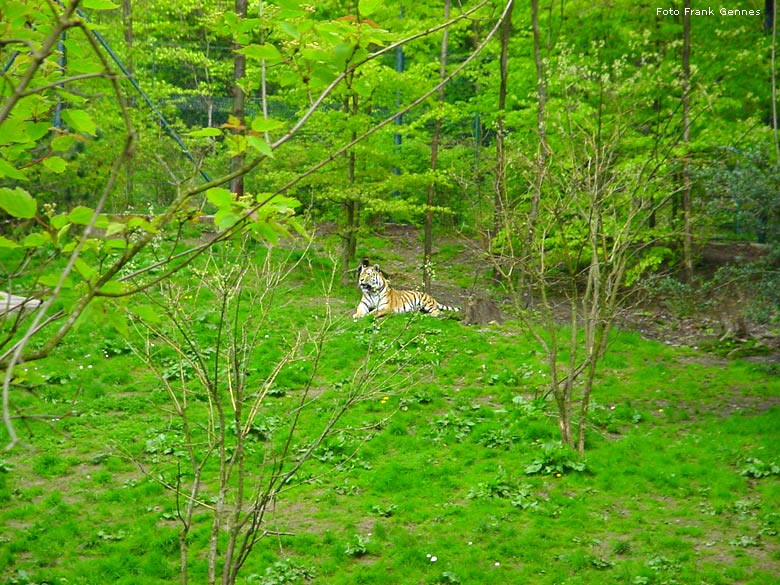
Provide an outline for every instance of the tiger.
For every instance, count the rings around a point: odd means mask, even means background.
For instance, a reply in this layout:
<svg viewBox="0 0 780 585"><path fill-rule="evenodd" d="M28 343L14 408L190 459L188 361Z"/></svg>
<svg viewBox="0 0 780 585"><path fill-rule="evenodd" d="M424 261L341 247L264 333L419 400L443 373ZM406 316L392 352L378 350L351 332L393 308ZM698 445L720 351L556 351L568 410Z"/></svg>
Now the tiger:
<svg viewBox="0 0 780 585"><path fill-rule="evenodd" d="M377 318L394 313L420 312L435 316L442 310L453 311L459 311L458 308L441 304L430 295L421 291L399 290L392 289L388 281L378 265L371 266L365 261L358 268L358 286L362 293L362 297L353 316L355 319L363 317L373 312Z"/></svg>

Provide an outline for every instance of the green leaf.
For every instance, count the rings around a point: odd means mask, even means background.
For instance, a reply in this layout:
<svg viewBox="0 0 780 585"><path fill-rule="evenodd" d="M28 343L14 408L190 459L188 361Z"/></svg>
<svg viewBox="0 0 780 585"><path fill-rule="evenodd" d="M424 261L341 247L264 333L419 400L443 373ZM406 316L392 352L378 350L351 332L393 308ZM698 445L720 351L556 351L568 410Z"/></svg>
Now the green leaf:
<svg viewBox="0 0 780 585"><path fill-rule="evenodd" d="M16 116L5 121L2 126L2 135L0 138L0 144L5 145L15 143L24 143L29 142L29 136L27 132L27 122L22 118Z"/></svg>
<svg viewBox="0 0 780 585"><path fill-rule="evenodd" d="M127 242L123 239L108 239L104 244L104 248L108 250L119 250L127 248Z"/></svg>
<svg viewBox="0 0 780 585"><path fill-rule="evenodd" d="M339 68L343 68L348 61L353 55L354 49L352 45L345 43L338 43L334 48L335 63Z"/></svg>
<svg viewBox="0 0 780 585"><path fill-rule="evenodd" d="M137 305L129 307L130 312L144 321L150 323L157 323L161 322L161 318L155 307L151 305Z"/></svg>
<svg viewBox="0 0 780 585"><path fill-rule="evenodd" d="M125 224L117 222L109 222L106 228L106 232L105 234L107 238L113 235L119 234L124 232L126 228Z"/></svg>
<svg viewBox="0 0 780 585"><path fill-rule="evenodd" d="M275 46L270 44L256 45L252 44L236 51L239 53L246 55L249 59L264 60L268 61L271 63L277 63L283 61L283 56Z"/></svg>
<svg viewBox="0 0 780 585"><path fill-rule="evenodd" d="M0 159L0 177L7 177L16 180L26 180L25 174L21 171L17 169L10 163L4 159Z"/></svg>
<svg viewBox="0 0 780 585"><path fill-rule="evenodd" d="M61 245L62 241L72 225L71 223L66 223L61 227L60 227L57 233L55 242L56 241L57 245Z"/></svg>
<svg viewBox="0 0 780 585"><path fill-rule="evenodd" d="M131 229L134 228L138 228L149 233L158 233L158 229L147 220L143 218L139 217L131 217L126 226Z"/></svg>
<svg viewBox="0 0 780 585"><path fill-rule="evenodd" d="M107 324L113 327L119 332L122 337L127 338L131 335L129 329L127 322L127 315L119 301L115 299L103 297L96 297L86 308L79 317L76 323L76 329L80 328L85 325L89 326L97 324Z"/></svg>
<svg viewBox="0 0 780 585"><path fill-rule="evenodd" d="M109 281L100 287L100 292L108 294L120 294L126 291L126 287L123 283L116 281Z"/></svg>
<svg viewBox="0 0 780 585"><path fill-rule="evenodd" d="M313 85L316 81L323 87L331 83L338 75L337 71L326 64L322 64L324 65L316 67L312 75L312 79L310 81Z"/></svg>
<svg viewBox="0 0 780 585"><path fill-rule="evenodd" d="M204 128L192 131L188 134L193 137L213 137L222 136L222 130L215 128Z"/></svg>
<svg viewBox="0 0 780 585"><path fill-rule="evenodd" d="M206 196L209 202L221 209L224 208L231 208L235 200L235 195L230 191L228 189L215 187L210 189L206 192Z"/></svg>
<svg viewBox="0 0 780 585"><path fill-rule="evenodd" d="M68 219L67 215L63 214L53 215L50 220L50 224L53 228L58 229L62 228L70 223Z"/></svg>
<svg viewBox="0 0 780 585"><path fill-rule="evenodd" d="M58 285L61 277L61 273L57 272L42 275L38 280L37 284L47 287L54 287ZM71 277L67 277L63 283L63 288L68 289L73 288L73 281Z"/></svg>
<svg viewBox="0 0 780 585"><path fill-rule="evenodd" d="M126 339L130 338L130 332L126 312L122 310L106 310L106 321L117 330L122 337Z"/></svg>
<svg viewBox="0 0 780 585"><path fill-rule="evenodd" d="M300 39L301 33L294 23L288 21L284 21L279 24L280 29L286 34L296 39Z"/></svg>
<svg viewBox="0 0 780 585"><path fill-rule="evenodd" d="M296 0L276 0L277 5L279 6L280 10L277 16L283 23L288 20L298 18L307 14L305 10L301 6L301 2Z"/></svg>
<svg viewBox="0 0 780 585"><path fill-rule="evenodd" d="M98 272L95 268L89 265L81 258L77 258L75 261L74 266L77 271L85 280L89 280L96 276Z"/></svg>
<svg viewBox="0 0 780 585"><path fill-rule="evenodd" d="M0 248L19 248L20 246L18 243L11 240L2 236L0 236Z"/></svg>
<svg viewBox="0 0 780 585"><path fill-rule="evenodd" d="M303 225L296 217L291 217L285 220L286 225L290 227L297 233L304 238L311 239L312 235L308 233Z"/></svg>
<svg viewBox="0 0 780 585"><path fill-rule="evenodd" d="M119 6L108 0L83 0L82 4L84 8L96 10L113 10L119 8Z"/></svg>
<svg viewBox="0 0 780 585"><path fill-rule="evenodd" d="M264 207L264 209L285 215L293 213L301 204L297 199L281 195L275 195Z"/></svg>
<svg viewBox="0 0 780 585"><path fill-rule="evenodd" d="M66 151L73 147L76 142L76 140L73 135L68 134L64 134L58 136L51 141L51 147L53 151L57 151L62 152Z"/></svg>
<svg viewBox="0 0 780 585"><path fill-rule="evenodd" d="M247 142L246 137L240 134L229 134L225 136L225 144L227 147L227 154L232 157L241 155L247 150Z"/></svg>
<svg viewBox="0 0 780 585"><path fill-rule="evenodd" d="M37 209L37 202L26 190L19 188L11 189L3 186L0 190L0 207L9 214L14 217L25 219L30 219L35 216Z"/></svg>
<svg viewBox="0 0 780 585"><path fill-rule="evenodd" d="M27 235L24 239L23 242L24 247L29 248L35 248L43 246L52 242L48 234L40 232L36 232Z"/></svg>
<svg viewBox="0 0 780 585"><path fill-rule="evenodd" d="M254 149L260 153L268 157L273 158L273 151L269 143L264 139L259 136L249 135L247 138L249 145Z"/></svg>
<svg viewBox="0 0 780 585"><path fill-rule="evenodd" d="M278 120L270 118L264 118L261 116L252 120L251 127L253 131L260 132L265 132L275 130L283 127L283 123Z"/></svg>
<svg viewBox="0 0 780 585"><path fill-rule="evenodd" d="M329 52L325 50L317 48L304 48L300 50L301 55L307 59L318 63L329 64L331 56Z"/></svg>
<svg viewBox="0 0 780 585"><path fill-rule="evenodd" d="M284 231L276 222L261 220L250 225L250 229L252 233L257 239L270 243L271 245L275 245L278 243L280 235L284 235Z"/></svg>
<svg viewBox="0 0 780 585"><path fill-rule="evenodd" d="M222 209L215 214L214 222L219 232L224 231L232 226L241 219L241 215L226 209Z"/></svg>
<svg viewBox="0 0 780 585"><path fill-rule="evenodd" d="M73 59L68 61L68 72L72 74L98 74L102 73L103 69L102 65L99 61L91 59L85 59ZM83 100L74 99L74 95L68 95L68 100L72 103L83 103Z"/></svg>
<svg viewBox="0 0 780 585"><path fill-rule="evenodd" d="M67 218L71 223L79 225L87 225L91 220L95 210L82 206L78 206L67 214Z"/></svg>
<svg viewBox="0 0 780 585"><path fill-rule="evenodd" d="M61 173L65 171L67 167L67 164L65 160L58 156L49 156L43 160L44 166L53 172L57 173Z"/></svg>
<svg viewBox="0 0 780 585"><path fill-rule="evenodd" d="M373 14L384 4L384 0L360 0L359 4L360 14L364 16L368 16Z"/></svg>
<svg viewBox="0 0 780 585"><path fill-rule="evenodd" d="M97 130L97 126L91 116L86 111L70 109L66 109L62 112L62 116L66 123L77 132L90 135L95 137Z"/></svg>
<svg viewBox="0 0 780 585"><path fill-rule="evenodd" d="M49 131L51 126L49 122L45 122L31 123L28 122L25 129L27 133L28 141L37 141L44 137Z"/></svg>
<svg viewBox="0 0 780 585"><path fill-rule="evenodd" d="M543 466L543 464L542 463L537 461L525 467L525 473L531 475L531 474L535 474L540 472Z"/></svg>

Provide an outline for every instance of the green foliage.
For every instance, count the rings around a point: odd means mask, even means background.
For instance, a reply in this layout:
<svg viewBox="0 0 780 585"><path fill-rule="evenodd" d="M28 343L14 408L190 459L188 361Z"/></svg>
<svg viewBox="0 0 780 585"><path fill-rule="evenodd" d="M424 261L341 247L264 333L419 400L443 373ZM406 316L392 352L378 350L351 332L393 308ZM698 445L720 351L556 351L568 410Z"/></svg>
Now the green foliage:
<svg viewBox="0 0 780 585"><path fill-rule="evenodd" d="M721 229L730 231L739 236L751 236L761 242L767 242L776 245L780 242L780 204L776 196L780 183L780 163L771 159L767 152L768 148L752 145L745 147L718 147L712 154L712 162L701 170L699 175L706 193L706 216Z"/></svg>
<svg viewBox="0 0 780 585"><path fill-rule="evenodd" d="M495 498L508 500L512 506L524 510L538 508L539 502L532 494L532 488L534 487L529 484L518 484L516 481L510 480L503 468L499 468L498 472L493 480L483 483L478 484L477 488L472 488L466 497L470 499Z"/></svg>
<svg viewBox="0 0 780 585"><path fill-rule="evenodd" d="M348 557L361 557L369 553L368 545L371 543L369 537L359 534L352 537L347 543L344 548L344 554Z"/></svg>
<svg viewBox="0 0 780 585"><path fill-rule="evenodd" d="M264 585L281 585L289 583L298 583L313 580L316 576L316 571L312 568L303 566L299 563L292 559L287 559L275 562L272 566L266 568L265 573L261 575L250 575L241 583Z"/></svg>
<svg viewBox="0 0 780 585"><path fill-rule="evenodd" d="M750 457L746 457L741 463L742 468L740 472L741 475L758 479L768 477L774 475L780 475L780 466L775 462L765 462L758 458Z"/></svg>
<svg viewBox="0 0 780 585"><path fill-rule="evenodd" d="M525 473L529 475L539 474L542 475L552 475L556 477L561 477L564 473L585 471L586 465L584 461L574 452L570 448L559 443L546 442L537 444L540 452L536 456L530 465L526 466Z"/></svg>
<svg viewBox="0 0 780 585"><path fill-rule="evenodd" d="M456 410L450 410L443 416L435 420L435 432L433 440L437 442L448 440L454 440L460 442L470 435L477 424L485 418L481 415L481 407L476 404L459 406Z"/></svg>

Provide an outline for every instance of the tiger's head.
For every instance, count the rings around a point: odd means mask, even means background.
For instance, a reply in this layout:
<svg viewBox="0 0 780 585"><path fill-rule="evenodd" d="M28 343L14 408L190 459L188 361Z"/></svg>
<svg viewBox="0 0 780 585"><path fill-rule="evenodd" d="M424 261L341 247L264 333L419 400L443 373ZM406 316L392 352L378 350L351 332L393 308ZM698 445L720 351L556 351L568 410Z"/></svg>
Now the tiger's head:
<svg viewBox="0 0 780 585"><path fill-rule="evenodd" d="M370 266L365 260L358 268L358 286L364 293L376 293L381 291L387 287L387 281L378 265Z"/></svg>

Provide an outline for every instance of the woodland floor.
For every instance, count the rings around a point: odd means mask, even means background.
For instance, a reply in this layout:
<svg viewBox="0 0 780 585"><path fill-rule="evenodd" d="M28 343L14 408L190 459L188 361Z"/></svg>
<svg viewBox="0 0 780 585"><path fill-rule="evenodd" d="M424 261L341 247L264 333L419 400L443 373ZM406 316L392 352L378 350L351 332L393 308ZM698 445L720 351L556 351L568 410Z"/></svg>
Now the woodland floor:
<svg viewBox="0 0 780 585"><path fill-rule="evenodd" d="M640 290L629 306L623 310L619 322L621 327L639 332L645 337L671 345L712 348L718 356L734 356L780 364L780 330L777 325L755 322L744 316L749 297L733 291L740 289L737 282L729 286L716 287L715 291L697 292L686 304L698 308L694 311L678 311L658 291ZM480 289L486 270L484 255L479 242L460 235L437 235L434 244L434 256L446 250L445 258L437 261L434 289L435 295L447 303L461 304L472 294L486 294ZM385 224L377 233L381 239L390 243L385 254L381 254L379 262L397 288L413 288L419 279L416 271L421 263L422 231L413 225ZM709 242L698 250L694 279L699 284L709 282L719 269L729 265L738 267L757 261L768 253L767 245L745 242ZM511 312L511 300L497 288L489 294L503 310ZM561 319L567 319L566 303L561 301ZM462 277L456 283L451 273L455 266ZM466 285L469 272L473 275L473 283ZM674 271L669 269L668 274L673 277Z"/></svg>

